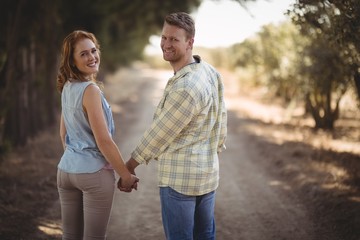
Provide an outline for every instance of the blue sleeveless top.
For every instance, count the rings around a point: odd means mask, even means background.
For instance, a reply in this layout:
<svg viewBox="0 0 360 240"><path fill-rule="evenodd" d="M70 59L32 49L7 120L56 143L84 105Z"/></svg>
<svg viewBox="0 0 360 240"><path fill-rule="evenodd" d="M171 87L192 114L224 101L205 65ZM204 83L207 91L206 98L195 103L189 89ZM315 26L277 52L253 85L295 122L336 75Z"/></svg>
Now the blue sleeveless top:
<svg viewBox="0 0 360 240"><path fill-rule="evenodd" d="M58 168L65 172L72 173L93 173L103 168L108 163L100 151L97 145L86 114L83 108L83 98L85 89L91 84L95 84L92 82L79 82L75 81L71 82L68 81L64 86L61 96L62 111L66 130L65 142L66 146L64 153L58 165ZM113 137L115 130L113 118L110 106L101 92L102 108L108 127L109 133Z"/></svg>

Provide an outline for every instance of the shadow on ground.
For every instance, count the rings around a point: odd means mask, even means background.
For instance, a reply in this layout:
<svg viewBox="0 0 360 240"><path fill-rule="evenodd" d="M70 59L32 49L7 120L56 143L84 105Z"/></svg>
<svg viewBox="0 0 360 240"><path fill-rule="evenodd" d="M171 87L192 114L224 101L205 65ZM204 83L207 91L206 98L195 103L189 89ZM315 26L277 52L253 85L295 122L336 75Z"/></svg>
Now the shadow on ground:
<svg viewBox="0 0 360 240"><path fill-rule="evenodd" d="M311 128L295 124L278 124L244 117L235 112L229 112L229 115L236 115L238 123L230 127L229 131L235 131L239 134L247 134L253 139L252 143L256 144L256 148L264 158L258 159L259 163L264 165L273 175L278 177L276 181L268 184L292 191L303 202L316 226L314 235L316 239L359 240L360 234L360 157L357 153L340 151L330 145L330 139L344 139L350 131L360 131L351 127L343 128L335 134L325 133L315 133ZM298 141L289 139L295 139L300 136ZM354 142L354 139L347 139Z"/></svg>

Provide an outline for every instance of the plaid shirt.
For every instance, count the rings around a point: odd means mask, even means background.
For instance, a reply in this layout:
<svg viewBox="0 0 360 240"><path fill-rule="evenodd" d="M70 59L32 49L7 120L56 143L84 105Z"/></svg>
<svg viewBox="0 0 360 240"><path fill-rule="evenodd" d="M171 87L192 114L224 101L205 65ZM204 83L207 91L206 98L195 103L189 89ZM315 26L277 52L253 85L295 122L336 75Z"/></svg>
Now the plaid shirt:
<svg viewBox="0 0 360 240"><path fill-rule="evenodd" d="M147 163L152 159L158 160L158 179L160 187L170 187L183 194L196 196L205 194L214 190L218 187L219 179L219 170L218 153L225 149L225 141L227 130L227 113L225 108L223 84L220 75L213 67L201 60L199 56L194 56L198 63L187 65L180 70L168 81L162 98L156 110L153 121L150 127L144 134L139 144L131 155L140 164Z"/></svg>

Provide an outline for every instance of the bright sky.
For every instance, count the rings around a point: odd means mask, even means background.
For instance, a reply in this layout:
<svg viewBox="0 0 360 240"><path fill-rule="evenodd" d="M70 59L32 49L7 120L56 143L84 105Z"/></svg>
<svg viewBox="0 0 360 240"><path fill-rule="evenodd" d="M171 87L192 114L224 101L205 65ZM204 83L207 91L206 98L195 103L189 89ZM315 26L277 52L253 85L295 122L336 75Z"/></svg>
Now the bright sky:
<svg viewBox="0 0 360 240"><path fill-rule="evenodd" d="M212 47L226 47L242 41L260 30L262 26L271 23L277 23L286 19L287 18L284 14L289 7L296 1L294 0L257 0L255 3L251 2L247 4L247 10L243 8L240 4L234 1L228 0L212 1L214 0L204 0L197 11L191 14L193 16L196 25L195 46ZM161 51L159 46L160 42L160 36L154 36L150 38L150 45L147 47L146 52L159 54Z"/></svg>

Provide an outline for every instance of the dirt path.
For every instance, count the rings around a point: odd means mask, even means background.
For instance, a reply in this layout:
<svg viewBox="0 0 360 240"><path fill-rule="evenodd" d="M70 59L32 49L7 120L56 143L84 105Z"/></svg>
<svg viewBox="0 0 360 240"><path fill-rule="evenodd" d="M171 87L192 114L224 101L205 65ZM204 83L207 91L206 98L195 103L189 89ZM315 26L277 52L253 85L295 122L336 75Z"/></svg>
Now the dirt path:
<svg viewBox="0 0 360 240"><path fill-rule="evenodd" d="M229 133L227 143L227 149L221 156L220 166L221 170L221 179L220 186L217 192L216 215L217 227L217 239L244 239L248 240L283 239L299 240L312 239L312 222L308 217L304 207L286 186L280 185L278 180L269 173L266 165L258 165L266 160L259 154L257 146L246 132L246 128L253 123L242 118L237 109L239 105L233 104L241 99L234 99L234 86L225 86L229 89L227 93L229 106ZM160 207L158 191L156 184L156 162L152 161L148 166L139 166L137 173L141 180L138 191L130 194L117 192L108 235L109 240L125 239L129 240L142 239L164 239L161 222ZM167 79L171 76L171 72L164 72L145 70L135 74L139 74L139 78L134 77L133 85L139 85L136 96L121 103L123 107L115 117L118 129L117 142L126 159L151 120L154 108L160 97ZM112 91L116 88L108 85L107 88ZM112 96L114 94L108 91L108 95ZM226 84L232 84L230 80ZM113 82L109 85L117 83Z"/></svg>

